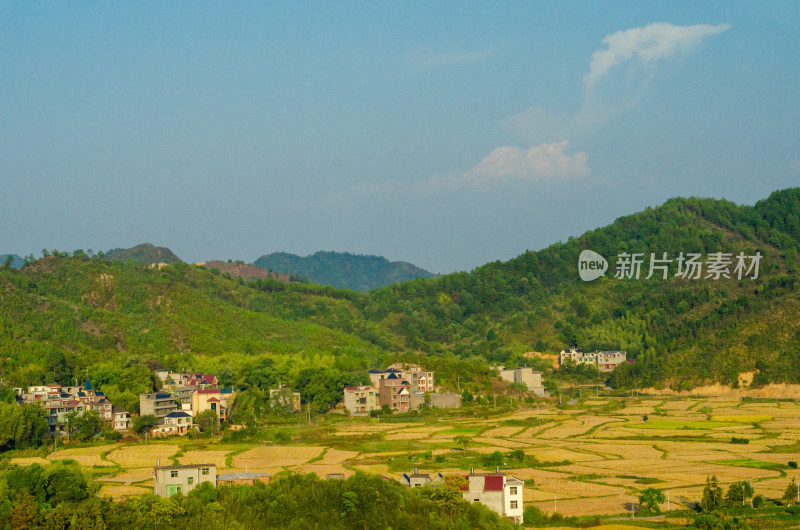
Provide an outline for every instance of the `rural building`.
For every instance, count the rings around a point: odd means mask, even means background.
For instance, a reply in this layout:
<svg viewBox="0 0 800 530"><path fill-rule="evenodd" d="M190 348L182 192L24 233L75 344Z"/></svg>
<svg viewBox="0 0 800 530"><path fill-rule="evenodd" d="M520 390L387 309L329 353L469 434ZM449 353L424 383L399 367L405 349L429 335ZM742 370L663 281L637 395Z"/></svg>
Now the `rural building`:
<svg viewBox="0 0 800 530"><path fill-rule="evenodd" d="M216 466L212 464L165 466L160 466L160 463L154 467L154 493L162 497L169 497L177 493L186 494L203 482L210 482L215 488L217 484Z"/></svg>
<svg viewBox="0 0 800 530"><path fill-rule="evenodd" d="M479 502L502 516L511 519L518 524L523 522L523 493L524 481L512 476L508 476L498 471L494 473L475 473L473 467L467 478L467 484L461 488L463 498L469 502Z"/></svg>
<svg viewBox="0 0 800 530"><path fill-rule="evenodd" d="M235 398L235 392L228 388L219 389L217 388L196 389L192 395L192 410L195 417L199 414L207 410L211 410L216 412L219 421L227 421L229 410Z"/></svg>
<svg viewBox="0 0 800 530"><path fill-rule="evenodd" d="M574 348L567 350L562 350L559 355L559 364L563 365L566 361L570 360L576 364L592 364L597 366L600 371L605 372L613 371L617 366L627 361L627 355L625 351L596 351L592 353L588 353L582 352Z"/></svg>
<svg viewBox="0 0 800 530"><path fill-rule="evenodd" d="M502 379L511 383L517 383L525 385L528 390L535 393L540 396L544 396L544 388L542 380L542 372L536 371L529 367L519 367L512 369L508 369L501 366L497 366L498 372Z"/></svg>
<svg viewBox="0 0 800 530"><path fill-rule="evenodd" d="M172 394L165 392L144 394L140 395L140 416L148 415L152 415L159 419L163 418L173 412L179 410L179 406L176 402L175 398Z"/></svg>
<svg viewBox="0 0 800 530"><path fill-rule="evenodd" d="M410 410L411 406L411 398L410 385L408 381L400 378L393 372L388 377L380 380L379 395L379 401L381 406L385 405L389 406L392 411L397 411L404 412Z"/></svg>
<svg viewBox="0 0 800 530"><path fill-rule="evenodd" d="M438 473L432 476L429 474L419 473L419 469L415 467L412 474L403 473L400 479L400 483L408 487L412 488L438 484L444 480L442 474Z"/></svg>
<svg viewBox="0 0 800 530"><path fill-rule="evenodd" d="M186 435L193 426L193 419L191 415L186 412L180 411L175 411L162 418L161 424L152 429L152 434L157 436L178 435Z"/></svg>
<svg viewBox="0 0 800 530"><path fill-rule="evenodd" d="M343 402L346 410L355 415L362 414L368 414L371 410L380 410L379 395L379 391L375 388L371 386L360 386L356 387L345 387L344 392Z"/></svg>
<svg viewBox="0 0 800 530"><path fill-rule="evenodd" d="M103 392L94 390L90 381L87 380L84 386L76 386L62 387L56 383L48 385L28 387L28 393L20 391L17 397L17 403L26 404L38 403L46 410L50 432L55 433L60 432L67 420L67 416L74 413L80 416L89 411L95 411L99 418L111 424L113 428L120 430L126 430L116 423L113 404L108 400ZM121 413L128 414L123 409L116 407Z"/></svg>
<svg viewBox="0 0 800 530"><path fill-rule="evenodd" d="M130 415L127 411L122 408L117 406L113 406L112 410L113 416L113 426L114 430L123 431L129 429L130 423Z"/></svg>
<svg viewBox="0 0 800 530"><path fill-rule="evenodd" d="M273 409L278 409L288 411L301 411L301 394L298 392L294 392L289 388L283 385L279 385L279 387L275 389L270 389L270 404Z"/></svg>
<svg viewBox="0 0 800 530"><path fill-rule="evenodd" d="M270 475L266 473L256 473L241 472L237 473L230 473L217 475L217 486L228 485L254 485L256 482L269 483L271 479Z"/></svg>

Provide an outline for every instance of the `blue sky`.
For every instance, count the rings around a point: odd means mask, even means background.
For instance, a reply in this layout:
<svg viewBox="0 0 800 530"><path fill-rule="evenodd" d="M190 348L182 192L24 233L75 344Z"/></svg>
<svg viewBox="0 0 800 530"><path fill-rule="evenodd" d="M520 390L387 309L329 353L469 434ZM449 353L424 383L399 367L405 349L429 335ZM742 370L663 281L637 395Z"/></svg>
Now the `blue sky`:
<svg viewBox="0 0 800 530"><path fill-rule="evenodd" d="M458 2L214 3L194 2L78 3L0 2L0 210L3 216L0 253L40 254L42 248L104 250L147 242L167 246L188 262L228 258L252 261L265 252L286 251L304 255L319 250L349 251L408 261L438 273L466 269L552 244L679 195L716 197L751 204L775 190L800 184L800 5L796 2Z"/></svg>

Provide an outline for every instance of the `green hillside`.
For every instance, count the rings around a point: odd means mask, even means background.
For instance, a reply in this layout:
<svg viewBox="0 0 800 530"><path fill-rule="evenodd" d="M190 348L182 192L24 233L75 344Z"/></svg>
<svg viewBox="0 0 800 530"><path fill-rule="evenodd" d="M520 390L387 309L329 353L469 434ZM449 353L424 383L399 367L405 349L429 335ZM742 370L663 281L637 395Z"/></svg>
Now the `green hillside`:
<svg viewBox="0 0 800 530"><path fill-rule="evenodd" d="M305 257L279 252L262 256L255 261L254 265L277 272L308 278L312 283L362 291L367 291L387 285L419 278L431 278L437 275L406 262L390 262L384 257L337 252L320 252Z"/></svg>
<svg viewBox="0 0 800 530"><path fill-rule="evenodd" d="M119 248L110 250L105 254L105 259L112 261L119 261L126 262L130 260L137 265L165 263L169 264L183 261L175 255L171 250L165 247L158 247L149 243L145 243L126 249Z"/></svg>
<svg viewBox="0 0 800 530"><path fill-rule="evenodd" d="M677 387L704 381L736 382L738 372L760 369L755 381L800 381L800 305L798 301L798 248L800 244L800 188L779 191L754 206L739 206L725 200L673 198L662 206L617 219L614 223L536 252L527 252L512 260L487 264L471 272L389 286L372 293L364 313L406 339L407 345L430 352L448 348L460 355L473 354L503 362L526 350L557 352L573 344L585 350L622 348L638 361L615 372L611 383L621 386L670 384ZM634 280L614 279L613 271L589 284L578 279L577 258L587 248L611 259L622 252L678 256L679 252L753 254L758 250L762 255L759 279L686 280L674 277L674 262L667 280L657 278Z"/></svg>
<svg viewBox="0 0 800 530"><path fill-rule="evenodd" d="M800 382L800 310L798 280L800 188L780 191L753 206L740 206L727 201L681 197L539 251L525 253L509 261L489 263L473 271L405 282L364 293L306 284L285 284L269 278L248 281L180 262L160 269L90 258L83 252L45 257L20 269L0 268L0 376L16 385L70 381L88 375L105 389L114 402L133 402L137 393L153 386L151 368L213 370L226 384L263 390L278 382L308 385L316 372L326 373L343 385L350 375L398 358L420 359L437 371L437 382L455 387L456 375L463 385L488 388L488 363L538 363L522 354L533 350L554 353L570 345L585 349L625 349L636 361L613 372L609 383L619 387L668 385L679 388L705 382L736 383L739 372L756 371L756 385L771 381ZM762 254L758 278L676 279L676 263L672 262L668 279L647 278L646 264L640 279L615 279L613 265L621 252L678 256L680 252ZM578 255L588 248L608 258L613 268L596 281L584 282L578 277Z"/></svg>

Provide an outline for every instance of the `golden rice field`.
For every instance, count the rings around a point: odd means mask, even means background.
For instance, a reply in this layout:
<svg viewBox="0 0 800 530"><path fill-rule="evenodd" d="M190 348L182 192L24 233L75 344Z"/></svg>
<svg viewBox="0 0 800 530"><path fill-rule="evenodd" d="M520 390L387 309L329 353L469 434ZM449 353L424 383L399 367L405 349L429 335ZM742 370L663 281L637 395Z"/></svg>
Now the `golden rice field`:
<svg viewBox="0 0 800 530"><path fill-rule="evenodd" d="M471 466L481 469L481 463L494 451L503 453L507 473L529 482L524 491L524 501L552 514L554 509L565 515L626 514L642 489L654 487L670 492L671 507L678 508L699 500L707 477L715 475L724 489L734 481L751 480L756 493L769 498L778 498L793 477L800 480L800 471L787 467L787 461L800 461L800 453L779 450L800 441L800 406L797 402L743 401L728 397L632 397L622 398L596 397L591 390L584 401L565 408L541 401L537 407L520 408L505 416L450 418L407 422L358 418L329 423L325 436L316 440L314 445L302 445L302 437L295 436L293 444L277 445L267 442L230 442L172 439L158 442L61 449L44 457L15 458L11 461L24 466L67 458L103 474L100 495L119 499L151 490L154 462L190 464L213 463L223 472L256 471L274 474L284 471L315 473L322 478L331 473L353 474L357 470L396 478L417 466L424 473L466 474ZM541 464L523 468L508 456L518 449ZM748 444L731 443L732 437L749 440ZM626 528L623 524L600 528Z"/></svg>

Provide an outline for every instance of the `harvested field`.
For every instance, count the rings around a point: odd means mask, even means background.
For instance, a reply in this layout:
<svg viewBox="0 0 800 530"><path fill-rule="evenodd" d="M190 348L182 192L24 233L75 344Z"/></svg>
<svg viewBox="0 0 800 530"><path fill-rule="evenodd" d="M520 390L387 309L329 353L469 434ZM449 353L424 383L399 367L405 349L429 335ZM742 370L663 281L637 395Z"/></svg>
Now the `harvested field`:
<svg viewBox="0 0 800 530"><path fill-rule="evenodd" d="M313 446L259 446L232 457L232 467L239 468L261 469L269 468L273 469L304 464L322 453L325 447Z"/></svg>
<svg viewBox="0 0 800 530"><path fill-rule="evenodd" d="M22 466L28 466L33 464L46 465L50 464L52 462L47 459L39 457L22 457L18 458L12 458L9 463Z"/></svg>
<svg viewBox="0 0 800 530"><path fill-rule="evenodd" d="M146 488L146 487L123 485L116 485L104 484L101 488L98 494L101 497L109 497L115 500L121 500L129 497L141 495L145 493L153 493L153 487Z"/></svg>
<svg viewBox="0 0 800 530"><path fill-rule="evenodd" d="M147 445L140 445L124 446L111 452L108 456L108 460L116 463L125 468L146 467L152 467L156 465L157 460L161 461L162 465L169 465L171 462L170 457L174 456L178 451L179 447L177 445L165 444L151 444Z"/></svg>
<svg viewBox="0 0 800 530"><path fill-rule="evenodd" d="M114 446L98 446L94 447L67 449L61 449L50 454L47 459L51 461L55 460L68 459L74 460L84 467L101 466L113 467L116 464L101 459L101 454L108 451Z"/></svg>
<svg viewBox="0 0 800 530"><path fill-rule="evenodd" d="M211 450L211 451L198 450L196 451L186 451L178 460L181 465L192 464L214 464L217 468L219 470L226 468L226 456L230 451Z"/></svg>

